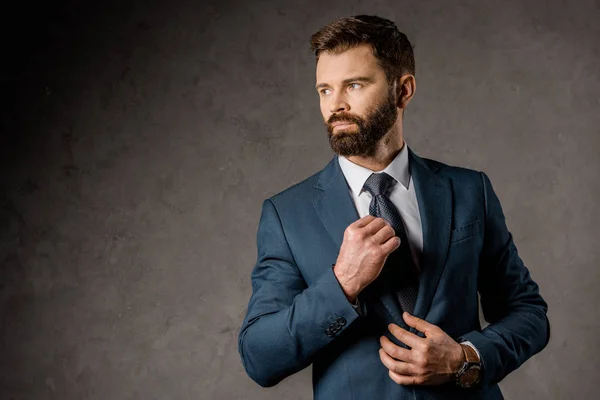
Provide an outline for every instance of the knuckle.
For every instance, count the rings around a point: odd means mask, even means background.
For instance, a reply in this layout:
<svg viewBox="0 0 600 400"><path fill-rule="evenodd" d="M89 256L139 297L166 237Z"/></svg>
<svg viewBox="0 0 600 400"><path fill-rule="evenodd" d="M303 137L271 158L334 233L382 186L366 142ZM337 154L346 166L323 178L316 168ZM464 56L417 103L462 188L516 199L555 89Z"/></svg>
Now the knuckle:
<svg viewBox="0 0 600 400"><path fill-rule="evenodd" d="M387 231L385 232L391 235L395 235L395 230L389 225L387 225L384 229Z"/></svg>
<svg viewBox="0 0 600 400"><path fill-rule="evenodd" d="M365 238L366 241L369 246L371 246L375 248L377 245L378 244L374 236L373 235L369 235L369 236Z"/></svg>
<svg viewBox="0 0 600 400"><path fill-rule="evenodd" d="M361 235L361 231L356 228L352 227L353 228L348 228L345 233L346 237L350 240L355 240L360 239Z"/></svg>
<svg viewBox="0 0 600 400"><path fill-rule="evenodd" d="M420 366L415 366L413 365L410 372L410 375L417 376L422 375L423 371L424 371L423 368L419 367Z"/></svg>
<svg viewBox="0 0 600 400"><path fill-rule="evenodd" d="M369 244L369 246L371 253L374 256L372 257L380 258L384 256L384 253L380 246L376 245L373 240L373 242Z"/></svg>

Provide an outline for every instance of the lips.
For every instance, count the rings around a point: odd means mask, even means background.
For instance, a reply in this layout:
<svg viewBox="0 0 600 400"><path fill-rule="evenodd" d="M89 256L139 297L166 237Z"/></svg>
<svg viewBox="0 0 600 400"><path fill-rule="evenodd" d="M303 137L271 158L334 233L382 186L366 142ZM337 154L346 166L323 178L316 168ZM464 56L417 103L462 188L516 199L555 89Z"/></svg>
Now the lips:
<svg viewBox="0 0 600 400"><path fill-rule="evenodd" d="M341 127L353 125L355 123L351 122L336 122L332 124L333 129L334 128L337 127Z"/></svg>

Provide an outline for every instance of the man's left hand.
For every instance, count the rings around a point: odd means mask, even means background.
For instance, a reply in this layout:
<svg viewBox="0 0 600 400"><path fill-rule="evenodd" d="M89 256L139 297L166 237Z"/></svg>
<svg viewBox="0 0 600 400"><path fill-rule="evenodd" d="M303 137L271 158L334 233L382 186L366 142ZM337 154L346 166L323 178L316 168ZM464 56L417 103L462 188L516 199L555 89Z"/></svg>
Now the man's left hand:
<svg viewBox="0 0 600 400"><path fill-rule="evenodd" d="M455 341L440 328L421 319L404 312L403 317L406 323L426 335L424 339L394 324L387 325L391 333L403 343L409 346L410 350L399 346L390 341L385 335L380 338L381 348L379 352L382 363L389 369L390 378L400 385L435 385L445 383L453 379L465 360L464 354L460 344Z"/></svg>

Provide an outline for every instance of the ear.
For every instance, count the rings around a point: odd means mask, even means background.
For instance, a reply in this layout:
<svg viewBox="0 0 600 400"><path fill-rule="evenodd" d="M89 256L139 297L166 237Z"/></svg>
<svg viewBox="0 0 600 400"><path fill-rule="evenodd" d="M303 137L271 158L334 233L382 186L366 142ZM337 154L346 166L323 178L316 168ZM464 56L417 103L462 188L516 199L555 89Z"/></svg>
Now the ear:
<svg viewBox="0 0 600 400"><path fill-rule="evenodd" d="M401 76L397 80L396 93L397 103L397 107L404 110L412 98L416 89L416 82L415 77L411 74L406 74Z"/></svg>

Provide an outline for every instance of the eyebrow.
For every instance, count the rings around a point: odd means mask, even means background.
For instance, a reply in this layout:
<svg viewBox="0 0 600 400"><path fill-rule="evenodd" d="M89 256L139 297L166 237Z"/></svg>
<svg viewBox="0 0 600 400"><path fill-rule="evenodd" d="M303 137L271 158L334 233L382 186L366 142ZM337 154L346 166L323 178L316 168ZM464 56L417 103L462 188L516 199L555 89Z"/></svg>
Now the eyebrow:
<svg viewBox="0 0 600 400"><path fill-rule="evenodd" d="M346 85L347 84L354 81L360 81L370 83L374 83L374 79L370 77L364 76L356 76L358 77L354 77L346 79L342 81L342 84ZM320 83L315 86L316 91L317 90L321 89L319 88L330 86L326 83Z"/></svg>

